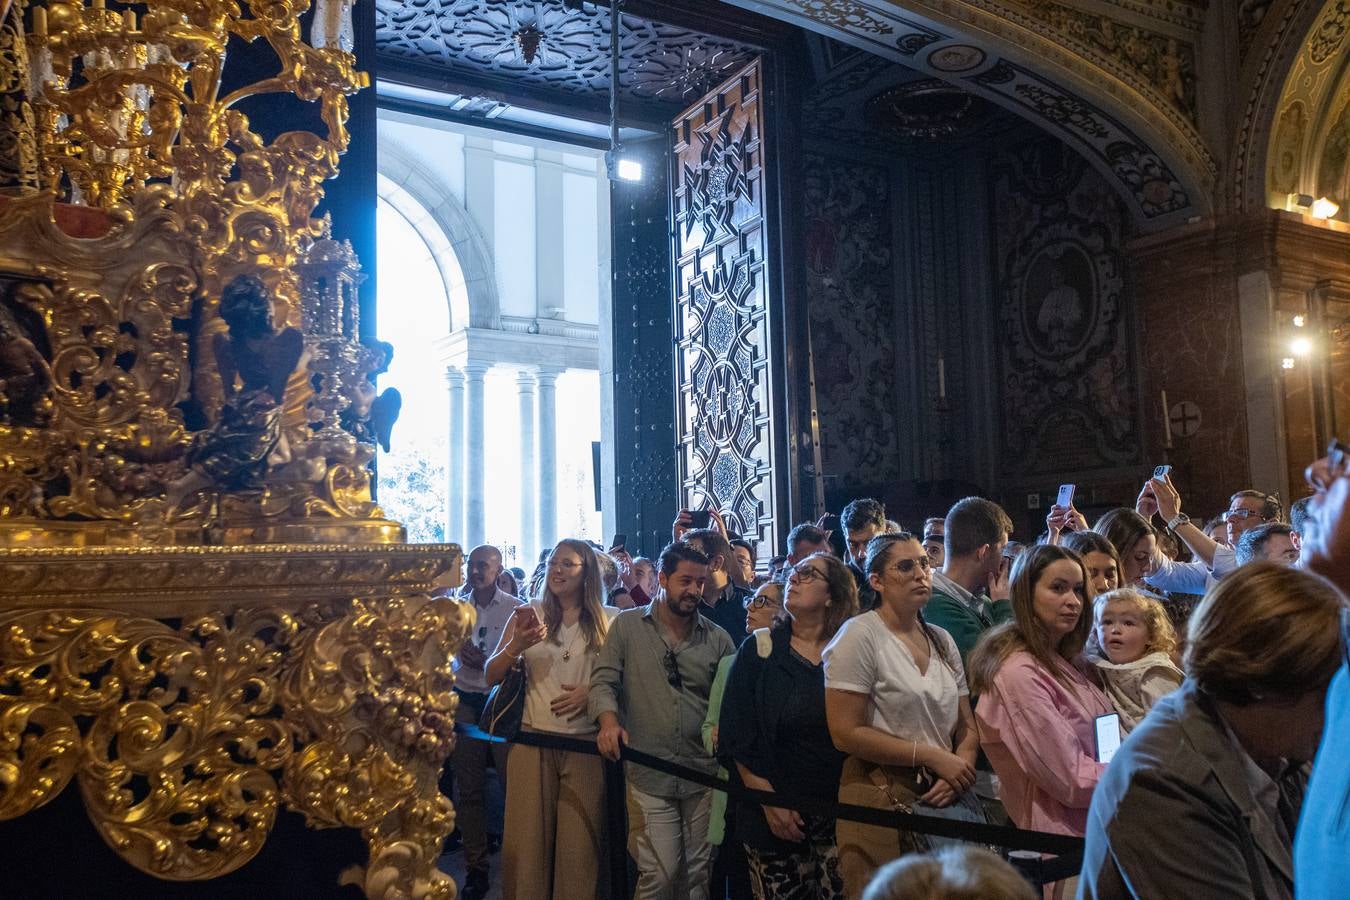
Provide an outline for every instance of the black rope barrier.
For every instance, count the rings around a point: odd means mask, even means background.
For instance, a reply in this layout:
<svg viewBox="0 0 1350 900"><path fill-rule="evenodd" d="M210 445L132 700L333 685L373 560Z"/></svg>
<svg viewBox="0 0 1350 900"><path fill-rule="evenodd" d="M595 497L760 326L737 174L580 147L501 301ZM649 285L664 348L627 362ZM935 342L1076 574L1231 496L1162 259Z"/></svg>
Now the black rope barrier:
<svg viewBox="0 0 1350 900"><path fill-rule="evenodd" d="M789 809L824 818L844 819L864 824L1001 847L1010 850L1054 855L1054 859L1016 860L1015 864L1033 881L1044 884L1076 875L1081 868L1084 845L1083 838L984 823L955 821L938 817L829 801L804 796L788 791L760 791L663 759L625 745L621 749L621 759L701 785L753 803ZM487 734L476 726L459 724L455 731L469 738L494 743L515 743L549 749L601 756L594 740L522 729L513 740ZM606 785L611 790L622 786L621 768L607 760ZM616 864L611 860L611 875Z"/></svg>

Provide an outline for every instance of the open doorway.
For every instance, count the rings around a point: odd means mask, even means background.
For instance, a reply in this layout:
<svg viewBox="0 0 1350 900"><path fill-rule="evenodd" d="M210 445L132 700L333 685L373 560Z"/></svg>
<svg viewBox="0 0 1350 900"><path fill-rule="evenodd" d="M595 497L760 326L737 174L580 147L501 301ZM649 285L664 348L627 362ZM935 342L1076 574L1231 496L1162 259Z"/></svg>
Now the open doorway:
<svg viewBox="0 0 1350 900"><path fill-rule="evenodd" d="M379 123L379 168L377 333L394 347L392 364L379 383L401 390L405 401L391 451L380 459L380 501L389 516L406 524L411 541L453 541L469 547L486 542L502 548L506 563L530 570L540 551L567 535L602 541L601 514L596 501L593 444L601 440L600 320L609 303L609 188L600 151L382 108Z"/></svg>

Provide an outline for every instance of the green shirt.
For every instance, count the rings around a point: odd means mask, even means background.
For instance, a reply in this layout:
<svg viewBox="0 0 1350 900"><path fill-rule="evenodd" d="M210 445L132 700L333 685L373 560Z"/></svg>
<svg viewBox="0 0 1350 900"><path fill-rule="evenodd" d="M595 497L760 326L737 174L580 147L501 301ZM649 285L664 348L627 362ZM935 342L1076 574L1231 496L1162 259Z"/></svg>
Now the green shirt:
<svg viewBox="0 0 1350 900"><path fill-rule="evenodd" d="M945 630L954 638L964 668L967 664L967 656L984 632L997 625L1010 620L1012 615L1011 602L1006 600L993 601L981 596L974 596L938 571L933 574L933 592L923 611L924 620Z"/></svg>
<svg viewBox="0 0 1350 900"><path fill-rule="evenodd" d="M687 638L674 646L654 612L665 599L656 599L648 607L623 611L614 619L593 671L588 698L588 715L597 720L603 712L616 712L633 748L710 775L717 771L717 763L703 747L702 729L718 664L736 650L727 632L700 615L694 620ZM692 797L707 788L636 764L627 764L625 772L630 784L645 794L671 799ZM673 685L666 664L667 653L673 654L680 685Z"/></svg>

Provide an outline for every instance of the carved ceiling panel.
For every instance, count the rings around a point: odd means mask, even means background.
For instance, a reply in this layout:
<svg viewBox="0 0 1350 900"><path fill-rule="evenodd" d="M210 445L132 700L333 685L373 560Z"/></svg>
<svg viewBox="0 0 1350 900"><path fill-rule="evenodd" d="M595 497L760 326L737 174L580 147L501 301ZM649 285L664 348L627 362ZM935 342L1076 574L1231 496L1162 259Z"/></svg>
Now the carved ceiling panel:
<svg viewBox="0 0 1350 900"><path fill-rule="evenodd" d="M1194 39L1205 15L1207 0L1099 0L1089 13L1063 0L729 0L786 19L991 100L1061 135L1111 177L1131 202L1133 216L1146 230L1163 227L1209 211L1217 165L1195 126ZM871 75L860 62L847 75L865 83ZM814 125L830 114L829 104L818 104ZM1121 9L1119 22L1101 11L1112 7Z"/></svg>
<svg viewBox="0 0 1350 900"><path fill-rule="evenodd" d="M377 48L396 68L399 62L446 70L448 76L459 74L516 85L531 85L583 97L604 97L610 85L610 16L606 6L586 2L570 8L561 0L376 0ZM756 51L739 43L623 14L620 35L620 87L627 97L682 106L686 99L703 93L754 58Z"/></svg>
<svg viewBox="0 0 1350 900"><path fill-rule="evenodd" d="M1272 206L1281 206L1289 194L1330 197L1343 208L1336 218L1348 220L1346 209L1350 206L1350 51L1350 0L1327 0L1309 29L1305 32L1300 50L1286 78L1269 136L1266 154L1265 183L1266 201Z"/></svg>

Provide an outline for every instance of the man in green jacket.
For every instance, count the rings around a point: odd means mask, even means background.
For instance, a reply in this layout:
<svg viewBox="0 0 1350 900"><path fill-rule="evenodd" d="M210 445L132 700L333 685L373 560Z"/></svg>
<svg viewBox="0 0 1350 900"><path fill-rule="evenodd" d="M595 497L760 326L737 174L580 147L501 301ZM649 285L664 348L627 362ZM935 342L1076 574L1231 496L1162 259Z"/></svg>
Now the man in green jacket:
<svg viewBox="0 0 1350 900"><path fill-rule="evenodd" d="M1011 519L1000 506L983 498L969 497L956 502L945 518L945 560L942 569L933 574L932 595L923 612L925 620L948 631L957 645L964 665L969 652L985 631L1011 618L1007 562L1002 555L1012 529Z"/></svg>

